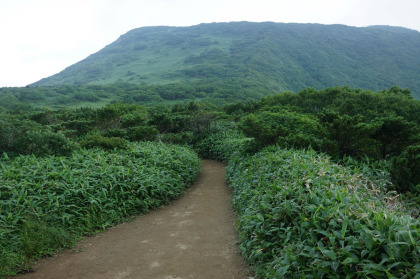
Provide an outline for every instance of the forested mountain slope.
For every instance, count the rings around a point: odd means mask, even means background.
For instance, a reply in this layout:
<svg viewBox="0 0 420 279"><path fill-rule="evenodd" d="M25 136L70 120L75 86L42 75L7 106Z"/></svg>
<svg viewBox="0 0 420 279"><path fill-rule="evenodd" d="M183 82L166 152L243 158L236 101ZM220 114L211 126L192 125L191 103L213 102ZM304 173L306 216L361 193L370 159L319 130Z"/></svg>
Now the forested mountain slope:
<svg viewBox="0 0 420 279"><path fill-rule="evenodd" d="M98 52L54 75L36 82L32 86L75 84L106 84L123 81L138 84L164 84L178 82L209 80L230 80L251 82L257 84L263 84L276 91L298 91L307 87L321 88L347 85L353 88L359 88L377 90L388 88L394 85L413 90L413 97L420 98L420 32L399 27L377 26L360 28L338 25L266 23L234 22L204 24L188 27L145 27L132 30Z"/></svg>

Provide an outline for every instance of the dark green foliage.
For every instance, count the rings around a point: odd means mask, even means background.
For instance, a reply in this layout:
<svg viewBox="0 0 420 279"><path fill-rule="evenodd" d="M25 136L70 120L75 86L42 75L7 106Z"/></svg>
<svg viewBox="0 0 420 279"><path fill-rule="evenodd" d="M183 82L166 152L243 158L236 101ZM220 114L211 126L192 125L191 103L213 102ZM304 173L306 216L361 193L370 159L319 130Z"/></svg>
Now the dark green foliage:
<svg viewBox="0 0 420 279"><path fill-rule="evenodd" d="M173 124L170 109L166 106L154 106L156 107L152 107L149 109L150 117L150 124L156 126L160 133L170 132L171 129Z"/></svg>
<svg viewBox="0 0 420 279"><path fill-rule="evenodd" d="M32 154L38 156L52 155L61 156L67 156L80 147L77 144L70 141L61 133L55 133L50 131L40 132L32 131L26 133L24 137L15 140L16 147L15 148L15 153L26 154ZM24 153L21 151L25 151Z"/></svg>
<svg viewBox="0 0 420 279"><path fill-rule="evenodd" d="M365 178L362 173L352 171L331 162L324 156L311 151L283 150L277 147L267 149L249 158L238 156L232 158L227 168L227 176L233 191L233 204L239 215L238 228L241 238L241 250L256 271L258 278L412 278L420 272L418 263L420 255L418 248L420 225L418 221L395 211L396 197L384 195L382 187ZM390 199L395 203L389 204Z"/></svg>
<svg viewBox="0 0 420 279"><path fill-rule="evenodd" d="M52 155L65 156L69 155L74 151L80 147L68 139L61 133L52 132L49 128L38 124L32 121L19 119L18 117L7 114L0 114L0 153L4 152L13 155L24 154L22 155L33 154L39 156Z"/></svg>
<svg viewBox="0 0 420 279"><path fill-rule="evenodd" d="M48 157L22 156L12 159L5 157L0 160L0 240L0 277L13 274L22 269L27 269L34 259L50 254L57 249L69 246L82 235L91 234L120 222L131 216L153 209L177 197L195 180L200 168L200 161L195 153L187 148L156 143L143 143L130 145L130 150L106 151L100 149L82 150L69 157Z"/></svg>
<svg viewBox="0 0 420 279"><path fill-rule="evenodd" d="M384 159L399 155L406 146L418 143L420 139L419 127L420 123L420 102L409 97L401 92L407 91L396 87L378 93L345 87L341 88L335 87L319 91L309 88L296 94L287 92L266 97L257 102L253 101L243 104L236 104L225 106L224 109L232 118L241 119L240 126L243 132L265 145L272 144L302 148L309 147L326 152L335 158L339 159L345 156L350 156L361 159L367 156L376 159Z"/></svg>
<svg viewBox="0 0 420 279"><path fill-rule="evenodd" d="M385 159L388 156L396 156L400 155L405 148L412 144L416 142L420 142L419 133L419 126L412 122L407 121L402 117L389 116L383 117L377 119L374 123L376 127L373 135L373 139L377 140L380 145L380 156Z"/></svg>
<svg viewBox="0 0 420 279"><path fill-rule="evenodd" d="M62 127L63 126L68 130L70 130L72 135L79 136L86 134L90 132L94 126L94 121L92 120L70 120L62 123Z"/></svg>
<svg viewBox="0 0 420 279"><path fill-rule="evenodd" d="M106 137L113 137L126 138L127 134L127 130L125 129L111 129L113 130L108 130L102 134Z"/></svg>
<svg viewBox="0 0 420 279"><path fill-rule="evenodd" d="M144 125L147 121L148 117L148 113L146 108L144 106L132 104L115 103L113 104L109 104L103 108L96 110L96 118L99 123L103 122L116 121L121 125L121 127L125 128Z"/></svg>
<svg viewBox="0 0 420 279"><path fill-rule="evenodd" d="M320 128L320 133L322 140L323 149L335 157L340 158L344 156L349 156L358 158L366 156L373 157L378 153L378 147L376 141L372 139L372 135L374 132L372 125L365 123L361 120L361 116L340 115L339 113L332 111L324 111L318 115Z"/></svg>
<svg viewBox="0 0 420 279"><path fill-rule="evenodd" d="M396 95L401 97L405 97L411 99L412 99L411 90L407 88L405 89L403 89L397 86L394 86L387 90L383 90L379 93L386 94L391 94Z"/></svg>
<svg viewBox="0 0 420 279"><path fill-rule="evenodd" d="M420 145L408 146L399 156L393 158L391 166L390 171L392 178L396 185L396 189L401 192L409 191L416 194L420 194Z"/></svg>
<svg viewBox="0 0 420 279"><path fill-rule="evenodd" d="M38 129L42 130L42 126L35 123L31 121L22 120L15 116L4 113L1 113L0 124L0 152L15 152L15 150L19 148L24 149L24 146L16 146L16 141L24 137L25 137L26 131L35 131Z"/></svg>
<svg viewBox="0 0 420 279"><path fill-rule="evenodd" d="M138 126L144 125L146 121L147 113L146 109L144 112L138 112L138 111L131 113L126 114L121 117L121 124L123 128Z"/></svg>
<svg viewBox="0 0 420 279"><path fill-rule="evenodd" d="M242 154L246 154L255 152L259 147L252 138L248 138L242 135L238 131L231 129L221 130L215 133L208 134L202 139L194 145L195 150L204 158L219 160L224 162L228 162L230 158L234 155Z"/></svg>
<svg viewBox="0 0 420 279"><path fill-rule="evenodd" d="M275 108L274 106L270 111L263 111L256 114L249 114L241 119L240 128L247 137L252 137L263 145L270 145L277 144L286 147L286 146L300 148L304 148L310 145L316 145L320 143L314 137L316 126L316 121L310 116L281 109L274 112Z"/></svg>
<svg viewBox="0 0 420 279"><path fill-rule="evenodd" d="M100 130L105 131L112 129L116 129L120 127L121 123L121 117L120 112L119 112L117 107L110 105L108 105L102 108L101 108L96 111L96 124L99 128Z"/></svg>
<svg viewBox="0 0 420 279"><path fill-rule="evenodd" d="M83 92L85 93L76 93L74 96L74 98L80 101L95 102L99 101L100 99L100 98L94 95L87 93Z"/></svg>
<svg viewBox="0 0 420 279"><path fill-rule="evenodd" d="M289 92L268 96L252 106L255 109L279 105L289 108L293 108L297 109L301 112L316 114L326 109L332 110L342 114L353 116L363 115L366 120L372 120L378 117L386 117L391 115L400 116L411 122L420 123L420 102L406 97L402 95L377 93L368 90L354 89L347 87L334 87L317 91L312 88L305 89L296 94Z"/></svg>
<svg viewBox="0 0 420 279"><path fill-rule="evenodd" d="M81 147L88 148L92 148L99 147L107 150L120 149L128 149L129 145L128 141L118 137L106 137L96 134L92 135L90 135L86 137L86 139L80 141L79 143Z"/></svg>
<svg viewBox="0 0 420 279"><path fill-rule="evenodd" d="M151 141L155 140L159 132L155 127L151 126L137 126L139 127L135 127L127 129L127 137L128 137L130 141Z"/></svg>
<svg viewBox="0 0 420 279"><path fill-rule="evenodd" d="M419 148L413 146L403 151L408 145L418 142L420 105L396 87L380 93L344 88L331 88L320 91L309 89L296 94L286 93L270 96L259 101L225 106L223 111L232 119L240 119L241 130L256 140L246 139L237 132L221 132L206 137L195 146L201 155L228 162L227 175L234 190L234 204L239 216L238 229L242 239L241 246L243 253L257 272L258 278L413 278L420 270L417 264L420 256L418 248L419 236L418 209L418 160ZM278 147L272 147L252 157L247 157L262 146L272 144L287 146L287 135L291 135L289 145L304 148L310 145L328 153L348 167L336 165L324 155L317 154L313 151L282 150ZM394 189L401 193L411 191L401 196L405 206L394 193L386 193ZM299 141L298 133L307 135L310 141ZM395 185L391 183L386 169L390 169ZM397 176L416 181L398 181ZM382 160L398 155L390 163Z"/></svg>
<svg viewBox="0 0 420 279"><path fill-rule="evenodd" d="M162 134L157 138L161 141L165 143L177 144L182 145L190 145L193 143L194 139L194 134L191 132L180 132L178 133L166 133Z"/></svg>

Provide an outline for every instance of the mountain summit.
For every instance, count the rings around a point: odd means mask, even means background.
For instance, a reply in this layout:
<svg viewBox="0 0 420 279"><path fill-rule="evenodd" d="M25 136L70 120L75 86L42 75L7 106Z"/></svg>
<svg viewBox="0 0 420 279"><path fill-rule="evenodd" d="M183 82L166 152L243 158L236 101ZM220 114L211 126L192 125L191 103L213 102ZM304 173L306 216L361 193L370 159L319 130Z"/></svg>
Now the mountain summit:
<svg viewBox="0 0 420 279"><path fill-rule="evenodd" d="M98 52L54 75L36 82L32 86L76 84L107 84L117 82L128 82L138 84L164 84L177 82L196 81L203 79L244 80L250 82L263 83L274 90L283 91L298 91L307 87L321 88L346 85L359 88L377 90L388 88L394 85L411 89L414 95L420 94L420 32L399 27L375 26L361 28L339 25L301 24L232 22L204 24L188 27L144 27L131 30Z"/></svg>

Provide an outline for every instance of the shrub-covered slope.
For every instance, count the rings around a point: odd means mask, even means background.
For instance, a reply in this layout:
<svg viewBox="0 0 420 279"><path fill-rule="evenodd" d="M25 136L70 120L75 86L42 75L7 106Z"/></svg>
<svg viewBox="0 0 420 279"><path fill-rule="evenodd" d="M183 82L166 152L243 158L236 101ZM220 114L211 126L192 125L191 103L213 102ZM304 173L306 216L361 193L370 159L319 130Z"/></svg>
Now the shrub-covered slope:
<svg viewBox="0 0 420 279"><path fill-rule="evenodd" d="M309 86L318 89L330 86L347 86L376 90L396 85L413 90L415 96L419 97L420 55L420 32L396 27L375 26L360 28L338 25L300 24L233 22L205 24L188 27L145 27L131 30L103 49L57 74L34 83L35 86L73 84L107 84L119 81L135 83L157 84L208 79L248 80L254 83L263 83L275 90L283 91L287 90L298 91Z"/></svg>

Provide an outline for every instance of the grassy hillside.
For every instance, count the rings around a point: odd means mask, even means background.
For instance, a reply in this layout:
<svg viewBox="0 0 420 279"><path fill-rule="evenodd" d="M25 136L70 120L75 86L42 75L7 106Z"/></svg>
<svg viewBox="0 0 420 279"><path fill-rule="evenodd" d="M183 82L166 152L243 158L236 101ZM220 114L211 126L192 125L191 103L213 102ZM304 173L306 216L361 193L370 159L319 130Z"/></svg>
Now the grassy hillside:
<svg viewBox="0 0 420 279"><path fill-rule="evenodd" d="M366 89L379 90L395 85L405 88L410 88L416 98L420 97L420 36L420 32L397 27L376 26L360 28L336 25L265 23L236 22L204 24L188 27L145 27L132 30L98 52L75 64L55 75L36 82L32 86L75 84L107 84L117 82L128 82L136 84L163 84L213 79L220 80L245 80L249 82L263 84L275 91L298 91L309 86L318 89L333 86L348 86Z"/></svg>

